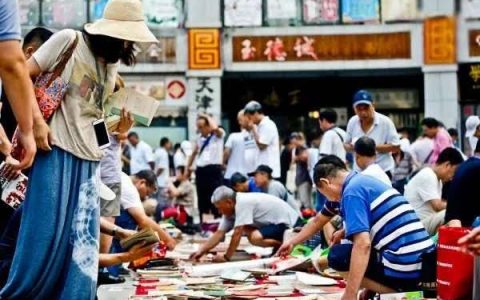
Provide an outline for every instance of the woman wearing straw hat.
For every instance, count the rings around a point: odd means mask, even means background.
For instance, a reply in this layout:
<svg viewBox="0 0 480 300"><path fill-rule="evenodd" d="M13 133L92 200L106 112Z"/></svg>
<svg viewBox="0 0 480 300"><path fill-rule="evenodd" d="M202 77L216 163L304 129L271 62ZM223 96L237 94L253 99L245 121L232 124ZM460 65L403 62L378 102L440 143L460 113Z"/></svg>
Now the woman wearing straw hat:
<svg viewBox="0 0 480 300"><path fill-rule="evenodd" d="M32 169L15 254L7 283L0 292L0 299L95 299L98 264L99 209L97 169L102 153L98 145L92 123L102 118L109 96L113 91L117 72L118 60L130 66L134 61L133 42L153 43L157 41L144 22L143 10L139 0L111 0L106 6L103 18L92 24L86 24L82 33L67 29L59 32L40 48L27 63L32 79L44 72L51 72L66 50L74 48L73 54L65 66L59 78L67 85L67 91L59 109L54 114L49 124L49 130L45 130L36 141L40 150ZM129 114L122 112L123 132L131 122Z"/></svg>

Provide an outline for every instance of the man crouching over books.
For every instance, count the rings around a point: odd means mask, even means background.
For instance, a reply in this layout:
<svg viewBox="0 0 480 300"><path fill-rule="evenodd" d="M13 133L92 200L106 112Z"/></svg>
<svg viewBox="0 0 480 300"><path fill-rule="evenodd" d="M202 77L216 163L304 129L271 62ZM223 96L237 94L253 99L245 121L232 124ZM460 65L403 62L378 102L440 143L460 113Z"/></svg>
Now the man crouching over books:
<svg viewBox="0 0 480 300"><path fill-rule="evenodd" d="M229 261L234 254L239 244L243 234L247 235L250 242L254 245L262 247L279 247L283 239L283 235L286 229L300 225L301 221L299 214L294 210L284 201L272 195L261 193L237 193L225 186L221 186L215 190L212 196L211 201L222 215L222 220L216 233L204 244L200 248L197 252L191 255L191 259L197 260L218 244L225 236L228 231L234 230L230 244L226 253L218 253L214 259L214 262L224 262Z"/></svg>

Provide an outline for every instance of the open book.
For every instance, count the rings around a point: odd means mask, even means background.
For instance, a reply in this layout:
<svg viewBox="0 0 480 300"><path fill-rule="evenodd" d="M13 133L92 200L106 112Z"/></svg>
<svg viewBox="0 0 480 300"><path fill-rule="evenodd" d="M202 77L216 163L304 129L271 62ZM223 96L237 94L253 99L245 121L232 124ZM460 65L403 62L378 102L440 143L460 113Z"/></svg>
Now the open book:
<svg viewBox="0 0 480 300"><path fill-rule="evenodd" d="M24 201L28 182L28 177L21 173L16 179L10 180L0 176L1 196L1 200L11 207L16 210ZM0 166L0 172L5 165L4 161Z"/></svg>
<svg viewBox="0 0 480 300"><path fill-rule="evenodd" d="M160 242L157 232L153 231L151 228L147 228L138 232L127 238L120 241L120 244L123 249L127 250L136 245L140 243L144 242L148 245L149 244L153 244L159 242Z"/></svg>
<svg viewBox="0 0 480 300"><path fill-rule="evenodd" d="M107 106L107 116L106 120L107 126L110 129L115 126L115 123L118 123L120 119L120 114L123 107L126 111L130 112L135 122L149 127L158 109L160 102L154 98L147 96L129 88L121 88L110 96Z"/></svg>

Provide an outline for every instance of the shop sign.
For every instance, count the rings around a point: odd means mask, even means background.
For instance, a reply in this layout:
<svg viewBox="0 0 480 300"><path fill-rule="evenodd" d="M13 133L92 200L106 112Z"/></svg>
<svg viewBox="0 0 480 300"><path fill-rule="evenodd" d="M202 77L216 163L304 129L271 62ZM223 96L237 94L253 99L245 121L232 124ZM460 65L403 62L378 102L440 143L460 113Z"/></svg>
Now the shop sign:
<svg viewBox="0 0 480 300"><path fill-rule="evenodd" d="M380 13L379 0L342 0L342 19L344 23L369 22L373 21L378 22L380 17Z"/></svg>
<svg viewBox="0 0 480 300"><path fill-rule="evenodd" d="M188 61L189 69L194 70L205 70L220 69L220 31L217 29L189 29L188 34L189 59Z"/></svg>
<svg viewBox="0 0 480 300"><path fill-rule="evenodd" d="M455 17L436 17L432 18L426 19L424 25L424 56L425 64L452 64L456 63L456 24Z"/></svg>
<svg viewBox="0 0 480 300"><path fill-rule="evenodd" d="M469 56L471 57L475 57L480 56L480 29L473 29L469 31Z"/></svg>
<svg viewBox="0 0 480 300"><path fill-rule="evenodd" d="M241 26L262 26L262 0L224 0L224 25L228 27Z"/></svg>
<svg viewBox="0 0 480 300"><path fill-rule="evenodd" d="M469 101L473 100L477 101L480 100L480 63L473 63L469 64L459 64L458 75L459 79L460 97L462 101Z"/></svg>
<svg viewBox="0 0 480 300"><path fill-rule="evenodd" d="M397 21L410 20L414 19L418 17L418 0L382 0L381 3L382 17L382 21Z"/></svg>
<svg viewBox="0 0 480 300"><path fill-rule="evenodd" d="M411 58L411 45L410 41L411 37L409 32L400 32L396 33L361 34L355 35L316 35L312 36L308 35L288 36L239 36L233 37L233 62L273 62L296 61L321 61L344 60L392 59L407 59Z"/></svg>
<svg viewBox="0 0 480 300"><path fill-rule="evenodd" d="M374 104L377 109L414 109L419 108L419 100L418 91L413 89L369 89L370 94L371 93L374 100Z"/></svg>

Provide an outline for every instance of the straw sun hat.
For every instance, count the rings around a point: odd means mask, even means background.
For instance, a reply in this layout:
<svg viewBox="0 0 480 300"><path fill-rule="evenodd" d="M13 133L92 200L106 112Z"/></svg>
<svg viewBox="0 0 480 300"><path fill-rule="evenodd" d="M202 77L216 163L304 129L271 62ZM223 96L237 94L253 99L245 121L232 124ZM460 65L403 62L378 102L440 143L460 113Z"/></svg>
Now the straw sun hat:
<svg viewBox="0 0 480 300"><path fill-rule="evenodd" d="M144 14L142 5L139 0L110 0L105 7L103 18L96 21L94 23L86 24L85 27L86 32L93 35L103 35L128 41L144 43L154 43L159 42L145 24L144 19Z"/></svg>

